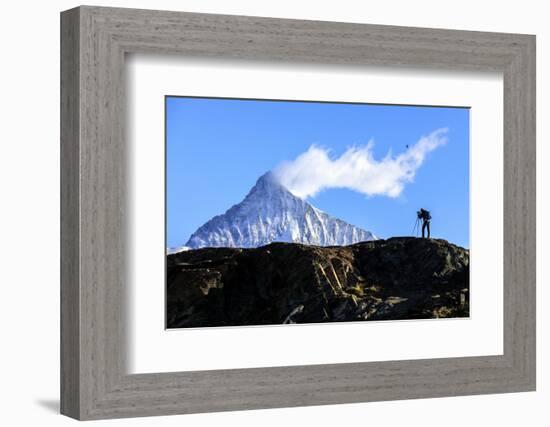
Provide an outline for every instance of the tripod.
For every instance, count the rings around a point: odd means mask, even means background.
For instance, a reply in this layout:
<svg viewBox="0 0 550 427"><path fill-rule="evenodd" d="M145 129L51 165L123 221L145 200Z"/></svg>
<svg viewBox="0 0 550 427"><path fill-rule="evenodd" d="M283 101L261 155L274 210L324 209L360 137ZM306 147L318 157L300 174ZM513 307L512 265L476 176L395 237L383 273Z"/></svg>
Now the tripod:
<svg viewBox="0 0 550 427"><path fill-rule="evenodd" d="M415 237L418 237L420 230L420 219L421 218L417 217L411 234Z"/></svg>

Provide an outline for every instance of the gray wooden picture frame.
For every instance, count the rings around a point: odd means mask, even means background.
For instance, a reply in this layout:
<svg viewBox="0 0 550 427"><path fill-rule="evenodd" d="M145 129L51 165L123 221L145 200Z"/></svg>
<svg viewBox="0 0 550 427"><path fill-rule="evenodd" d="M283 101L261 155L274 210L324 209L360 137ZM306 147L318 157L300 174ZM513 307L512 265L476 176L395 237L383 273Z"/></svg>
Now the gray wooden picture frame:
<svg viewBox="0 0 550 427"><path fill-rule="evenodd" d="M61 413L80 420L236 410L527 391L535 389L535 36L525 35L262 18L81 6L61 13ZM125 368L125 304L126 250L125 98L124 69L125 53L175 54L193 57L237 58L358 66L365 65L408 66L455 70L490 70L504 73L504 355L397 361L127 375Z"/></svg>

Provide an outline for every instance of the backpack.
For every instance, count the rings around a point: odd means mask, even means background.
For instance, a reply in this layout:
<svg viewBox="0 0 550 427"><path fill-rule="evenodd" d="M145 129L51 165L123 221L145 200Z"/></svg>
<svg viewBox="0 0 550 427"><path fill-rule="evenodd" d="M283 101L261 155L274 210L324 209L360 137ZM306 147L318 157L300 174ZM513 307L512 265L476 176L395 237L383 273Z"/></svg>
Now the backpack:
<svg viewBox="0 0 550 427"><path fill-rule="evenodd" d="M423 214L422 216L424 220L431 220L431 215L429 211L425 210L423 210L422 214Z"/></svg>

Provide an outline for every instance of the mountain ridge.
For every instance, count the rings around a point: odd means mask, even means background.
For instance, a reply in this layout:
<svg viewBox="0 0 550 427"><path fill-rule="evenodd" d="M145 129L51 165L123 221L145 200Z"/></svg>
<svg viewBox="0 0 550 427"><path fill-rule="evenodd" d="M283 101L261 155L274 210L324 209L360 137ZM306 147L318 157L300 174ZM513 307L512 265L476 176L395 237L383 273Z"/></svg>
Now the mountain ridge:
<svg viewBox="0 0 550 427"><path fill-rule="evenodd" d="M352 321L469 317L469 250L440 239L425 239L410 237L396 237L385 240L362 242L346 246L322 247L291 243L274 243L258 248L206 248L187 251L167 257L167 328L255 325Z"/></svg>
<svg viewBox="0 0 550 427"><path fill-rule="evenodd" d="M273 242L288 242L322 246L343 246L363 241L377 240L376 235L323 212L306 201L296 196L278 182L272 172L268 172L261 176L243 200L230 208L223 214L215 216L200 227L192 234L184 246L194 249L209 247L236 247L249 248L263 246Z"/></svg>

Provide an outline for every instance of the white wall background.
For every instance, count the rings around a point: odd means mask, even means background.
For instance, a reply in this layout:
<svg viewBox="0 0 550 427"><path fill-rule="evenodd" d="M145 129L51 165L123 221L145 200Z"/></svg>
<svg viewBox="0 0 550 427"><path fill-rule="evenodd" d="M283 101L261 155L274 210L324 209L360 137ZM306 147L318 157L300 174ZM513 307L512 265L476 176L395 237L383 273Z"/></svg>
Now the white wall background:
<svg viewBox="0 0 550 427"><path fill-rule="evenodd" d="M79 2L58 0L46 2L32 1L6 2L2 5L0 87L0 308L1 341L0 360L3 372L0 377L1 424L11 426L27 425L64 426L74 421L58 415L59 351L59 23L59 11L76 6ZM95 1L99 5L310 19L477 30L529 33L537 35L538 113L538 269L538 392L315 407L107 421L110 425L131 426L165 425L210 426L271 426L309 424L320 426L379 424L417 426L435 425L458 426L486 423L501 426L541 426L550 424L550 372L547 361L550 338L547 327L550 313L544 303L550 295L545 286L550 280L550 275L543 265L549 256L548 240L550 236L544 218L549 216L548 168L542 169L550 160L548 143L549 126L543 119L550 116L548 77L550 73L550 28L544 2L539 0L495 1L464 0L449 2L426 0L389 0L381 2L301 0L256 1L252 0L196 0L118 1Z"/></svg>

